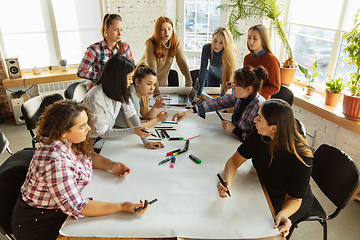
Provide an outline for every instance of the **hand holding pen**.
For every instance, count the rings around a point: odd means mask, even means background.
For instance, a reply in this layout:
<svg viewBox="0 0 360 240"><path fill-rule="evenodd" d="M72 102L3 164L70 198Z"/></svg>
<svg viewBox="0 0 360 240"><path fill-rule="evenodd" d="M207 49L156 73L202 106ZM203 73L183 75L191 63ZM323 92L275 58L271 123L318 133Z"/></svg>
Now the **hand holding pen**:
<svg viewBox="0 0 360 240"><path fill-rule="evenodd" d="M121 206L123 210L121 211L125 211L135 213L145 213L147 210L149 205L148 204L148 200L144 200L146 201L144 203L141 199L140 202L141 203L134 203L129 201L127 202L122 203ZM136 211L136 209L138 209L141 208L140 210Z"/></svg>
<svg viewBox="0 0 360 240"><path fill-rule="evenodd" d="M220 174L217 174L217 175L219 179L219 181L217 185L218 190L219 194L220 197L223 198L227 198L225 197L229 196L231 197L229 189L230 185L227 181L225 181L221 178Z"/></svg>
<svg viewBox="0 0 360 240"><path fill-rule="evenodd" d="M145 127L135 127L134 129L134 133L140 137L142 138L146 138L150 136L150 135L154 133L152 132L147 131L147 128Z"/></svg>

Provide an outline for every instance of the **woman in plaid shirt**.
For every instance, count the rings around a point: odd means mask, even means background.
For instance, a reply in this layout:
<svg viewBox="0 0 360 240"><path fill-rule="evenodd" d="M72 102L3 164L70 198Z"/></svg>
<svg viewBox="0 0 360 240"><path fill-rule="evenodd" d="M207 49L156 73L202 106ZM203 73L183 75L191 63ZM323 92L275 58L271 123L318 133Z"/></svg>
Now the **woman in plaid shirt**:
<svg viewBox="0 0 360 240"><path fill-rule="evenodd" d="M130 173L130 169L122 163L113 161L94 153L92 142L88 135L92 125L92 120L88 110L83 104L69 100L61 100L47 107L39 122L38 135L40 139L40 145L36 150L29 167L25 181L21 189L21 193L15 206L12 219L12 226L14 234L17 240L45 239L49 240L57 238L59 229L67 217L71 216L77 219L86 216L99 216L124 211L135 212L135 208L144 206L144 202L136 203L129 202L119 203L114 203L95 201L91 197L85 199L81 196L81 192L92 178L92 168L110 170L120 177L124 177ZM146 208L140 212L146 212Z"/></svg>
<svg viewBox="0 0 360 240"><path fill-rule="evenodd" d="M117 14L106 14L103 19L102 28L101 32L103 37L102 41L94 43L88 47L80 64L78 68L77 74L79 78L84 78L92 81L90 83L88 86L88 90L92 88L95 82L99 79L105 64L108 60L112 56L118 53L128 58L134 62L134 61L130 47L127 43L121 41L121 37L123 32L123 25L121 16Z"/></svg>
<svg viewBox="0 0 360 240"><path fill-rule="evenodd" d="M225 120L221 121L223 129L228 132L232 132L239 137L241 141L244 141L246 137L255 127L254 121L262 104L266 100L258 92L262 85L263 79L267 79L267 71L262 66L258 66L256 69L252 67L245 67L234 72L234 82L227 83L233 88L233 94L213 99L203 102L198 102L193 108L186 111L177 113L173 116L172 121L176 121L178 122L182 120L192 113L197 113L200 117L205 118L205 113L222 109L233 107L233 114L230 121Z"/></svg>

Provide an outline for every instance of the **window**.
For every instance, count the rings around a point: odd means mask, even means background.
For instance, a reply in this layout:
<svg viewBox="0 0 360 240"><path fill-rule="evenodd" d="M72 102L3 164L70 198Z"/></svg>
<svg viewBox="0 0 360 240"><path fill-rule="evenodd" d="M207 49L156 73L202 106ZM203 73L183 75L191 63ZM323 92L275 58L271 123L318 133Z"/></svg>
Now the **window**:
<svg viewBox="0 0 360 240"><path fill-rule="evenodd" d="M100 31L102 16L101 0L14 0L10 1L2 1L1 6L3 11L0 15L0 43L6 57L17 56L20 62L20 67L24 69L36 67L46 67L50 65L59 65L57 61L61 58L67 59L68 64L78 64L81 60L87 46L101 39Z"/></svg>

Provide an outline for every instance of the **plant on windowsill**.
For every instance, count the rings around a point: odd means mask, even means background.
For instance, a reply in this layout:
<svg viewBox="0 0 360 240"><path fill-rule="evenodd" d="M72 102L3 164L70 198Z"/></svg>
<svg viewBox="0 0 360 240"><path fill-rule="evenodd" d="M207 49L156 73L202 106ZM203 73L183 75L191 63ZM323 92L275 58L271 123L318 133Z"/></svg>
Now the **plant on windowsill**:
<svg viewBox="0 0 360 240"><path fill-rule="evenodd" d="M67 71L67 60L65 59L60 59L59 62L60 66L62 71Z"/></svg>
<svg viewBox="0 0 360 240"><path fill-rule="evenodd" d="M294 79L297 68L292 50L288 41L284 28L286 27L287 23L286 19L280 21L280 17L284 12L284 4L283 0L230 0L228 4L224 4L217 7L223 10L230 10L229 23L228 22L229 29L232 33L235 39L236 39L245 34L238 31L238 20L245 19L252 17L257 17L261 18L270 19L276 33L281 40L287 53L288 57L282 65L280 70L281 82L282 85L289 86Z"/></svg>
<svg viewBox="0 0 360 240"><path fill-rule="evenodd" d="M315 91L315 87L312 84L314 83L315 79L319 74L320 76L320 72L316 72L318 66L317 59L312 66L312 70L315 72L313 74L309 73L308 69L300 64L298 65L300 70L308 80L308 85L303 88L304 91L306 88L307 93L306 94L307 96L311 96L313 95Z"/></svg>
<svg viewBox="0 0 360 240"><path fill-rule="evenodd" d="M53 68L50 64L48 67L48 68L51 73L53 69Z"/></svg>
<svg viewBox="0 0 360 240"><path fill-rule="evenodd" d="M357 71L350 74L350 81L347 82L347 87L350 91L350 93L344 93L343 108L343 112L346 117L353 120L360 120L360 75L359 71L360 67L360 39L359 35L360 31L360 23L359 19L360 9L358 9L354 17L354 26L349 33L344 33L343 37L344 37L347 42L347 46L344 48L344 52L349 54L349 57L345 59L345 62L349 63L349 65L353 65L357 66Z"/></svg>
<svg viewBox="0 0 360 240"><path fill-rule="evenodd" d="M325 93L325 104L331 106L336 106L340 100L341 96L342 96L342 92L345 87L345 83L343 77L333 78L329 75L327 75L329 79L330 80L325 83L328 88L326 88Z"/></svg>

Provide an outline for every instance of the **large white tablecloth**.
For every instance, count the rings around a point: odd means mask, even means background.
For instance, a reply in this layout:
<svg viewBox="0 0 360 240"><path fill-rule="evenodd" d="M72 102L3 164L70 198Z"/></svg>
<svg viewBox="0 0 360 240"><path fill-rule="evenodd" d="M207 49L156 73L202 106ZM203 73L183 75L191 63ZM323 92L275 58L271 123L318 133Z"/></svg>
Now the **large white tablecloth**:
<svg viewBox="0 0 360 240"><path fill-rule="evenodd" d="M123 237L146 238L171 237L217 239L228 239L257 238L278 235L278 230L273 229L274 221L258 178L250 160L239 168L230 190L232 196L222 200L218 195L216 185L218 181L216 174L223 172L224 166L229 157L235 152L240 143L237 137L222 130L219 118L213 113L208 113L205 121L195 114L176 125L164 124L157 124L156 126L172 126L178 130L167 132L172 136L192 137L199 134L203 136L190 141L189 151L177 156L175 168L170 168L170 162L160 166L157 164L164 158L166 153L172 150L184 147L185 141L174 141L162 140L166 148L158 150L150 150L143 147L139 138L134 135L117 139L107 140L104 145L101 154L115 161L121 161L131 168L131 173L124 179L120 178L109 172L101 170L94 170L94 176L90 184L82 192L83 197L91 196L96 200L112 202L132 201L137 203L141 198L150 200L157 198L158 202L150 206L149 210L144 214L133 214L124 212L98 217L87 217L78 221L68 217L61 230L61 234L67 236L100 237ZM202 160L202 164L196 164L188 158L189 154L193 154ZM173 108L168 110L171 116L177 111ZM225 119L230 119L230 114L222 114Z"/></svg>

